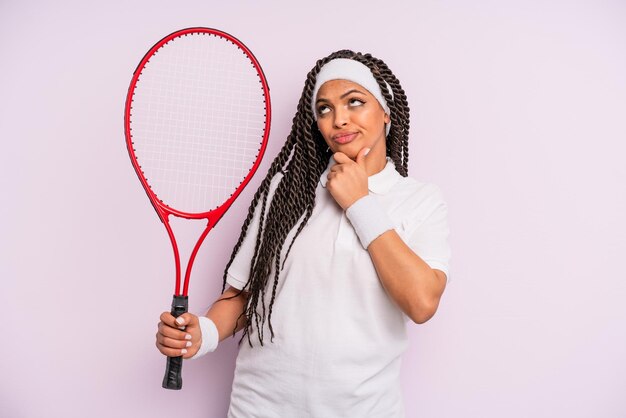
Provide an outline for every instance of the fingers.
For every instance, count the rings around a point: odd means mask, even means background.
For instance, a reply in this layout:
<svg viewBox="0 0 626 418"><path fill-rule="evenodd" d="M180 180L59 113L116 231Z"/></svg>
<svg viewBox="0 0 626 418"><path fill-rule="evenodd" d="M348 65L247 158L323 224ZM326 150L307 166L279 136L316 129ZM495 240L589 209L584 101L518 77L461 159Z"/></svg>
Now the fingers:
<svg viewBox="0 0 626 418"><path fill-rule="evenodd" d="M183 356L184 359L191 357L199 350L201 338L201 333L197 316L189 313L185 313L177 318L173 317L170 312L163 312L160 317L160 321L157 326L158 330L156 334L156 346L162 354L172 357ZM181 319L177 323L176 319Z"/></svg>
<svg viewBox="0 0 626 418"><path fill-rule="evenodd" d="M157 332L156 337L156 345L162 353L171 356L178 356L183 355L187 353L189 348L193 346L193 342L189 340L183 341L167 337ZM185 350L183 353L183 348Z"/></svg>
<svg viewBox="0 0 626 418"><path fill-rule="evenodd" d="M170 357L184 356L184 358L190 357L198 351L200 343L200 338L195 338L191 335L171 328L164 324L160 323L158 328L159 330L156 334L156 342L155 344L161 353ZM182 333L183 337L181 338L179 333ZM173 333L177 336L172 337ZM186 353L190 356L185 357Z"/></svg>
<svg viewBox="0 0 626 418"><path fill-rule="evenodd" d="M171 339L182 341L193 340L193 336L191 333L177 329L178 328L173 328L161 322L157 326L158 330L158 334L160 334Z"/></svg>
<svg viewBox="0 0 626 418"><path fill-rule="evenodd" d="M349 160L349 157L344 153L338 151L333 154L333 157L337 163L340 163L346 161L344 160Z"/></svg>
<svg viewBox="0 0 626 418"><path fill-rule="evenodd" d="M195 326L199 323L197 316L188 312L183 314L176 318L169 312L163 312L160 317L160 321L172 327L184 330L186 325L190 325Z"/></svg>
<svg viewBox="0 0 626 418"><path fill-rule="evenodd" d="M157 340L156 346L161 353L169 357L177 357L182 356L184 360L192 357L197 353L200 347L199 344L195 344L188 348L178 349L167 347L161 344Z"/></svg>
<svg viewBox="0 0 626 418"><path fill-rule="evenodd" d="M184 313L175 319L177 326L195 326L199 325L199 321L197 316L191 313Z"/></svg>

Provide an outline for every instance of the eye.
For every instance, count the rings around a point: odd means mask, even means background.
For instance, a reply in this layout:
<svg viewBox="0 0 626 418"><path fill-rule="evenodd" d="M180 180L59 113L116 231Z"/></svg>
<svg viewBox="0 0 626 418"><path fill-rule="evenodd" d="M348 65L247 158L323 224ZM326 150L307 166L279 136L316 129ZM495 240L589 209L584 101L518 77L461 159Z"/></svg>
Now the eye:
<svg viewBox="0 0 626 418"><path fill-rule="evenodd" d="M355 98L351 98L349 101L349 104L352 106L359 106L364 104L365 102L359 99Z"/></svg>
<svg viewBox="0 0 626 418"><path fill-rule="evenodd" d="M328 106L324 105L318 107L318 113L321 115L327 113L329 110Z"/></svg>

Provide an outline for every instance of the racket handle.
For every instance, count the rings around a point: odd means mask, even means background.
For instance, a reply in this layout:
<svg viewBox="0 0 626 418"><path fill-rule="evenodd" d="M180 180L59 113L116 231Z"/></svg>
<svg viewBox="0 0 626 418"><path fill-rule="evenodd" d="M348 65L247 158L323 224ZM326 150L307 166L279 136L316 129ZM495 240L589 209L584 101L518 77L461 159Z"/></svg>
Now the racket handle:
<svg viewBox="0 0 626 418"><path fill-rule="evenodd" d="M182 368L183 358L182 356L172 357L167 356L167 360L165 373L163 381L162 387L167 389L180 390L182 387ZM178 296L174 295L172 303L171 314L175 317L177 317L188 311L188 296Z"/></svg>

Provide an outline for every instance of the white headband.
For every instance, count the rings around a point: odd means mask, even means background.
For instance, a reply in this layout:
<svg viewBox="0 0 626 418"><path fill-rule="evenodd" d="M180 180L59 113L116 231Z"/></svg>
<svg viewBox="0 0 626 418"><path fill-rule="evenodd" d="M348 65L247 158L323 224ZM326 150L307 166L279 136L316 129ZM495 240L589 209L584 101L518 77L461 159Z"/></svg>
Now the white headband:
<svg viewBox="0 0 626 418"><path fill-rule="evenodd" d="M389 108L386 101L383 96L380 88L370 69L364 64L355 60L343 58L337 58L330 61L323 66L318 73L311 101L311 107L315 120L317 120L317 115L315 103L317 99L317 94L319 89L325 82L338 79L342 79L354 82L366 88L378 101L381 105L386 113L390 115ZM386 86L393 100L393 93L389 84L385 81ZM386 134L389 134L391 122L386 125Z"/></svg>

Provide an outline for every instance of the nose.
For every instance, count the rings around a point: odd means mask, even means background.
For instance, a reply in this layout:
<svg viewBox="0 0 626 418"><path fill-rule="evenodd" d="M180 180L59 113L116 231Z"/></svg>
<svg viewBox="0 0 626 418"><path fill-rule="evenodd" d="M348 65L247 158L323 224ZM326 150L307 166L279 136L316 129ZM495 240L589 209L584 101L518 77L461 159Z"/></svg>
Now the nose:
<svg viewBox="0 0 626 418"><path fill-rule="evenodd" d="M335 127L339 128L346 125L349 119L349 114L347 110L342 108L341 106L340 106L335 109L334 116L334 123Z"/></svg>

